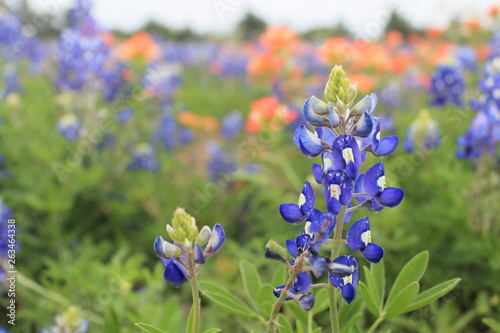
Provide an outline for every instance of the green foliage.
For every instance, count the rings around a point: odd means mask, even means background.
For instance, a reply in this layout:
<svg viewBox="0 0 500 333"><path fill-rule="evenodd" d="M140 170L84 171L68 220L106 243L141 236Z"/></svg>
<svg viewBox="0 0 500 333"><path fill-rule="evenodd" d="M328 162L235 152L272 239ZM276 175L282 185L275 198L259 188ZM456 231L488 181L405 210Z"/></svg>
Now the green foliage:
<svg viewBox="0 0 500 333"><path fill-rule="evenodd" d="M264 32L267 26L266 22L254 14L250 12L248 12L237 25L236 32L239 37L244 40L250 40L254 39Z"/></svg>

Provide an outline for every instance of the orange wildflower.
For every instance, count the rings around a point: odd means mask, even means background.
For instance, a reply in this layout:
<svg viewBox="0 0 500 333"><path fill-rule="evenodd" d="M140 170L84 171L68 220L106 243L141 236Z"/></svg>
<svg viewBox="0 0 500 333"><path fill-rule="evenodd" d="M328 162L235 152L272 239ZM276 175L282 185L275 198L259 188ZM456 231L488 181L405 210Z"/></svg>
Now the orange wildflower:
<svg viewBox="0 0 500 333"><path fill-rule="evenodd" d="M471 20L466 21L464 24L466 28L472 31L480 30L481 26L478 20L471 19Z"/></svg>
<svg viewBox="0 0 500 333"><path fill-rule="evenodd" d="M189 111L182 111L177 117L178 122L182 125L193 128L198 129L203 129L209 131L213 131L217 130L219 126L218 121L215 117L211 116L205 116L203 117L198 115L193 112Z"/></svg>
<svg viewBox="0 0 500 333"><path fill-rule="evenodd" d="M265 53L260 53L252 57L247 66L247 72L252 76L272 76L276 74L284 65L283 61L271 53L269 52L263 52Z"/></svg>
<svg viewBox="0 0 500 333"><path fill-rule="evenodd" d="M348 76L352 84L353 83L357 83L357 86L358 92L368 93L372 91L373 89L374 83L374 79L371 77L367 75L360 73L358 74L351 74Z"/></svg>
<svg viewBox="0 0 500 333"><path fill-rule="evenodd" d="M488 13L490 17L497 17L500 13L500 6L498 5L494 5L490 7Z"/></svg>
<svg viewBox="0 0 500 333"><path fill-rule="evenodd" d="M281 26L272 26L268 27L266 31L260 36L260 41L266 49L274 51L286 50L289 49L297 42L298 38L297 34L288 26L283 25Z"/></svg>
<svg viewBox="0 0 500 333"><path fill-rule="evenodd" d="M146 31L142 31L133 35L129 38L120 44L117 49L117 54L118 58L128 60L132 60L137 57L141 57L147 61L154 61L160 57L160 48L154 41L150 35Z"/></svg>
<svg viewBox="0 0 500 333"><path fill-rule="evenodd" d="M436 39L440 38L444 35L444 31L441 29L434 27L430 27L426 29L425 34L427 38L432 39Z"/></svg>

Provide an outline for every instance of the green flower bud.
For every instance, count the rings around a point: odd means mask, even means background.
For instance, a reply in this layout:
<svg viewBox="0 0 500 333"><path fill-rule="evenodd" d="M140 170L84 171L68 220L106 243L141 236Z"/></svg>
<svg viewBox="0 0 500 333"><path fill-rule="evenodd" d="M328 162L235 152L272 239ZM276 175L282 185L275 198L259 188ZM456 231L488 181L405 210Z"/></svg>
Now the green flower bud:
<svg viewBox="0 0 500 333"><path fill-rule="evenodd" d="M337 96L346 104L348 103L346 93L349 89L351 85L349 79L347 78L342 66L336 65L331 71L329 78L324 91L325 97L329 102L337 102Z"/></svg>
<svg viewBox="0 0 500 333"><path fill-rule="evenodd" d="M287 251L283 247L273 240L269 240L265 247L265 257L269 259L281 261L286 261L287 259Z"/></svg>
<svg viewBox="0 0 500 333"><path fill-rule="evenodd" d="M185 212L184 208L177 208L172 219L171 224L166 226L167 232L173 241L180 244L185 245L189 243L187 250L191 248L191 244L196 238L198 234L198 230L195 219L191 216Z"/></svg>

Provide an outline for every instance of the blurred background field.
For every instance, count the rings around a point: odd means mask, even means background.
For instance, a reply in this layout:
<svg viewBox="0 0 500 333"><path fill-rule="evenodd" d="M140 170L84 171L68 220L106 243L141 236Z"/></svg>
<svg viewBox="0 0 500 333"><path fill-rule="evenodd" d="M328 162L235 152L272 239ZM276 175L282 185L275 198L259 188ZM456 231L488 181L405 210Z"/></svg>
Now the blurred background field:
<svg viewBox="0 0 500 333"><path fill-rule="evenodd" d="M304 179L312 180L310 159L304 158L293 142L293 130L304 122L301 111L304 101L313 94L320 99L331 68L340 63L353 83L358 81L358 98L375 91L379 99L377 111L384 126L384 135L399 135L400 144L395 153L384 160L389 184L405 189L405 198L399 207L373 215L374 235L386 251L385 264L389 281L411 257L424 250L430 251L430 262L422 284L432 285L457 276L463 280L452 292L429 307L382 324L379 332L496 332L482 321L485 317L500 320L500 162L499 158L500 122L500 4L481 4L475 13L464 12L438 25L420 26L405 17L405 3L396 9L381 1L376 16L364 20L365 34L350 30L349 24L339 20L306 30L266 21L254 13L242 14L231 30L202 32L200 28L180 27L153 20L131 29L109 27L99 21L90 1L80 0L54 12L35 2L0 1L0 229L6 238L6 219L16 219L17 319L14 329L7 325L7 316L0 317L0 326L12 332L36 332L54 325L54 317L73 306L79 316L89 321L89 332L138 332L133 323L144 321L177 333L183 331L190 304L190 288L167 285L162 276L162 266L151 247L156 236L163 235L176 207L183 207L202 224L220 223L226 231L227 241L218 256L209 260L199 279L215 279L236 295L243 295L238 263L245 259L257 265L263 284L275 282L276 265L264 258L264 246L270 238L282 243L302 230L283 221L277 209L281 203L296 202ZM241 321L203 300L202 329L218 326L225 332L262 332L262 323ZM6 307L6 241L0 238L1 306ZM213 1L215 17L241 10L238 1ZM485 97L497 106L482 112ZM317 314L317 323L327 322L327 312ZM285 316L301 316L291 310L286 309ZM370 23L380 32L372 36Z"/></svg>

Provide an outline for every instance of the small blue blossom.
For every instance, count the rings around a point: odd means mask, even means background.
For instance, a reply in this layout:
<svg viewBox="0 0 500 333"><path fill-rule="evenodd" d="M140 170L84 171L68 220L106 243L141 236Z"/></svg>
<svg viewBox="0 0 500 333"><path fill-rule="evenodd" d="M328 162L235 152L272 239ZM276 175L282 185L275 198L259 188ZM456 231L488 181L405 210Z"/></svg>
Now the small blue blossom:
<svg viewBox="0 0 500 333"><path fill-rule="evenodd" d="M427 151L436 148L440 145L441 135L438 129L437 123L431 119L429 111L427 109L423 109L415 120L410 126L407 132L404 144L404 149L408 152L418 151L420 150Z"/></svg>
<svg viewBox="0 0 500 333"><path fill-rule="evenodd" d="M221 125L221 133L224 138L228 140L234 139L240 132L243 128L244 120L241 112L237 110L227 115L222 118Z"/></svg>
<svg viewBox="0 0 500 333"><path fill-rule="evenodd" d="M234 173L237 171L238 167L236 163L219 145L214 142L208 142L206 145L206 149L211 155L207 163L206 168L208 176L211 181L215 182L219 180L223 177Z"/></svg>
<svg viewBox="0 0 500 333"><path fill-rule="evenodd" d="M341 264L347 266L355 266L356 268L354 272L350 275L344 277L340 277L333 274L329 274L330 282L334 287L341 289L342 296L347 304L351 303L354 299L356 295L356 288L358 281L359 272L358 268L358 260L354 256L348 255L343 255L334 260L335 263Z"/></svg>
<svg viewBox="0 0 500 333"><path fill-rule="evenodd" d="M465 85L463 73L461 68L451 65L438 65L435 72L431 78L431 86L429 91L432 98L430 104L434 106L444 106L448 103L458 106L462 106L462 96L465 90Z"/></svg>
<svg viewBox="0 0 500 333"><path fill-rule="evenodd" d="M133 170L142 169L152 171L157 171L159 168L159 164L156 157L156 151L154 147L147 143L142 143L137 145L132 152L133 157L133 161L129 163L128 168L129 170Z"/></svg>
<svg viewBox="0 0 500 333"><path fill-rule="evenodd" d="M82 126L76 115L68 113L61 118L58 123L57 128L60 134L61 134L69 141L73 141L77 139L81 131Z"/></svg>

